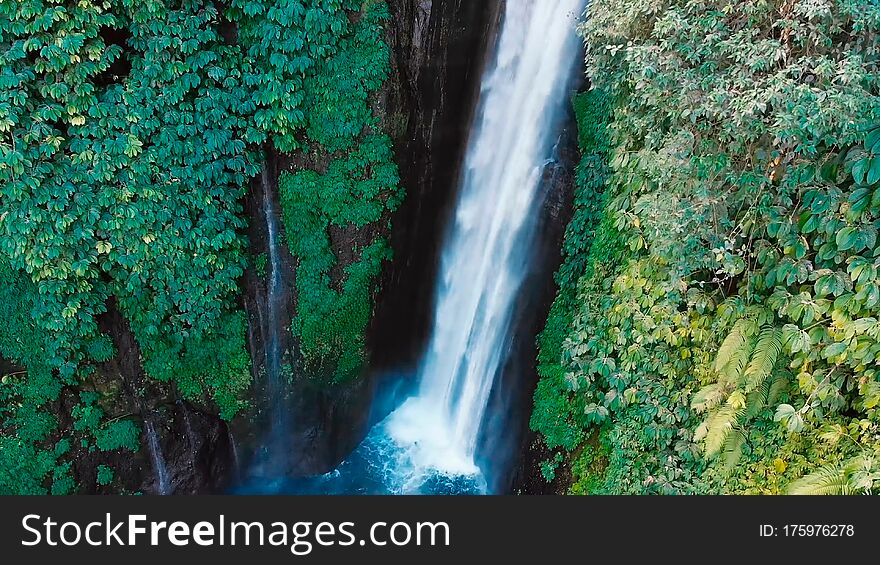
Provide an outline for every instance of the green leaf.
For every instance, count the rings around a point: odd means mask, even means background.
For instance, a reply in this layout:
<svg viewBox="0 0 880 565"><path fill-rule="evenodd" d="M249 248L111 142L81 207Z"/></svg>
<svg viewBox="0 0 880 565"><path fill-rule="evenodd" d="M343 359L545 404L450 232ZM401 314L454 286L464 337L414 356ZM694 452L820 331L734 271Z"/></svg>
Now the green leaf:
<svg viewBox="0 0 880 565"><path fill-rule="evenodd" d="M852 175L855 182L859 185L865 184L866 177L870 168L870 163L868 158L863 158L853 164L852 171Z"/></svg>
<svg viewBox="0 0 880 565"><path fill-rule="evenodd" d="M829 359L839 356L846 352L848 345L846 342L836 342L831 344L824 348L822 354L824 358Z"/></svg>
<svg viewBox="0 0 880 565"><path fill-rule="evenodd" d="M731 331L722 343L716 356L714 366L716 371L725 375L735 382L739 379L751 353L752 344L750 339L750 335L754 329L754 324L751 320L739 319L734 325Z"/></svg>
<svg viewBox="0 0 880 565"><path fill-rule="evenodd" d="M880 155L880 127L878 127L873 129L867 134L864 145L866 149L875 155Z"/></svg>
<svg viewBox="0 0 880 565"><path fill-rule="evenodd" d="M852 227L846 227L838 231L835 239L837 247L840 251L845 251L852 248L855 244L858 238L858 233L856 229Z"/></svg>
<svg viewBox="0 0 880 565"><path fill-rule="evenodd" d="M97 484L101 486L105 486L110 484L113 480L114 476L114 472L111 468L103 464L98 466L97 473Z"/></svg>
<svg viewBox="0 0 880 565"><path fill-rule="evenodd" d="M790 432L799 432L803 430L804 424L803 418L799 412L794 409L795 408L788 404L780 404L777 408L774 418L774 421L782 423Z"/></svg>
<svg viewBox="0 0 880 565"><path fill-rule="evenodd" d="M714 409L724 400L725 395L725 391L720 383L713 383L704 387L694 395L691 404L692 408L698 412L703 412Z"/></svg>
<svg viewBox="0 0 880 565"><path fill-rule="evenodd" d="M836 465L827 465L822 467L817 471L793 482L788 488L787 493L793 495L845 495L852 494L852 490L850 486L846 472L844 468Z"/></svg>
<svg viewBox="0 0 880 565"><path fill-rule="evenodd" d="M880 181L880 154L870 160L866 180L867 185L873 185Z"/></svg>
<svg viewBox="0 0 880 565"><path fill-rule="evenodd" d="M732 406L726 405L719 409L707 419L707 429L705 441L705 449L706 457L713 457L719 453L738 422L741 412Z"/></svg>
<svg viewBox="0 0 880 565"><path fill-rule="evenodd" d="M751 360L745 372L745 392L748 393L762 386L765 380L769 377L775 366L782 349L783 335L782 329L773 327L765 327L761 332L756 343Z"/></svg>
<svg viewBox="0 0 880 565"><path fill-rule="evenodd" d="M782 329L784 343L789 347L789 351L793 354L800 352L808 352L811 346L811 339L809 333L803 330L798 326L794 324L786 324Z"/></svg>

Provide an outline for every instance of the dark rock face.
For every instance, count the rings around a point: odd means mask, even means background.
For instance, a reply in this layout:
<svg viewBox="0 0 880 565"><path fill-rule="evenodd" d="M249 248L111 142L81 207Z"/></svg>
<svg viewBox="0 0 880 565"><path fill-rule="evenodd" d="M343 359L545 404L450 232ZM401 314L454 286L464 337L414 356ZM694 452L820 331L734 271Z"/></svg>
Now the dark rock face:
<svg viewBox="0 0 880 565"><path fill-rule="evenodd" d="M77 445L73 454L75 473L83 493L141 492L159 495L157 473L150 455L146 423L150 422L155 431L158 448L167 470L169 494L205 494L221 492L234 475L233 460L227 425L217 415L175 397L174 391L166 385L147 378L142 367L140 349L128 324L112 300L108 304L108 312L99 318L99 328L112 338L118 353L116 357L98 367L92 385L105 390L113 390L112 404L103 406L109 418L127 418L136 421L141 428L140 451L134 454L123 450L111 452L88 451ZM114 482L103 487L97 484L98 466L108 465L115 470ZM58 413L68 415L78 399L68 392L62 396L61 402L67 404ZM61 421L61 428L72 429L73 421Z"/></svg>
<svg viewBox="0 0 880 565"><path fill-rule="evenodd" d="M541 463L552 456L537 434L528 428L528 421L532 410L534 393L538 382L536 337L544 328L549 311L557 292L552 276L562 262L561 251L566 228L574 213L573 203L576 186L575 172L580 156L578 145L578 125L572 108L569 104L556 129L561 132L556 144L552 161L545 169L543 177L544 203L540 220L538 239L530 277L526 282L525 305L521 308L514 345L505 370L502 386L507 392L493 391L494 402L501 403L495 410L518 411L526 416L515 422L514 430L506 440L510 455L504 462L507 473L502 475L496 487L498 492L532 495L562 494L567 480L559 472L553 482L549 483L542 476ZM582 91L588 86L578 67L573 72L571 92Z"/></svg>
<svg viewBox="0 0 880 565"><path fill-rule="evenodd" d="M164 406L157 419L156 431L160 437L160 448L167 467L171 492L175 494L197 494L222 492L234 477L236 473L228 429L225 423L214 415L206 414L184 401L177 401L171 406ZM154 493L160 492L156 473L152 465L141 490ZM147 438L142 438L142 445L148 445Z"/></svg>
<svg viewBox="0 0 880 565"><path fill-rule="evenodd" d="M394 29L390 39L394 52L400 104L405 105L409 117L405 137L396 140L395 147L402 181L407 191L407 199L395 215L392 237L394 259L383 275L374 322L368 335L373 365L377 370L406 370L418 362L432 323L435 282L445 227L455 201L461 163L465 152L487 52L494 43L501 5L500 0L465 2L458 0L390 0Z"/></svg>

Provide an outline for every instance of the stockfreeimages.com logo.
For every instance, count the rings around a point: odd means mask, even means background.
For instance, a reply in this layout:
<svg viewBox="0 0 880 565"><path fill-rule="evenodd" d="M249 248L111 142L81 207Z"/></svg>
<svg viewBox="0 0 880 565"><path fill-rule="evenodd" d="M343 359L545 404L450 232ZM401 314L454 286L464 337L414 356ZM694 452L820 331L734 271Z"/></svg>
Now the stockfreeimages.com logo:
<svg viewBox="0 0 880 565"><path fill-rule="evenodd" d="M450 528L446 522L375 522L370 525L368 537L359 539L355 534L355 522L274 522L268 523L227 521L225 515L219 515L216 521L202 521L192 524L181 521L153 521L143 514L128 515L124 520L113 519L108 512L103 520L83 524L73 521L59 522L49 517L29 513L22 520L24 535L21 542L23 546L77 546L83 544L96 547L149 545L154 546L169 544L176 546L264 546L287 547L294 556L308 556L316 547L387 546L402 547L406 546L449 547L451 542Z"/></svg>

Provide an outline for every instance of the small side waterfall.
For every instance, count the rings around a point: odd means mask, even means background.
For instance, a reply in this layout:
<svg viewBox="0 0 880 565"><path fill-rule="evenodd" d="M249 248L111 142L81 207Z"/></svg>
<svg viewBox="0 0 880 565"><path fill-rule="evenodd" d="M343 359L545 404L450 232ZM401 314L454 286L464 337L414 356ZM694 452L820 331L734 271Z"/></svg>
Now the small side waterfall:
<svg viewBox="0 0 880 565"><path fill-rule="evenodd" d="M166 463L155 427L150 415L144 421L147 444L154 471L157 488L158 495L168 495L172 494L170 479Z"/></svg>
<svg viewBox="0 0 880 565"><path fill-rule="evenodd" d="M232 462L234 475L233 475L236 480L240 480L242 472L237 443L231 428L227 427L227 432L232 458Z"/></svg>
<svg viewBox="0 0 880 565"><path fill-rule="evenodd" d="M267 236L268 267L267 272L267 303L269 320L266 347L266 368L269 386L274 388L276 393L280 388L280 365L281 361L280 342L277 325L270 322L278 318L280 301L281 275L280 259L278 249L278 222L271 191L268 169L264 167L261 173L261 181L263 196L263 210L266 222Z"/></svg>
<svg viewBox="0 0 880 565"><path fill-rule="evenodd" d="M281 369L281 340L279 322L283 318L281 310L283 304L282 289L282 269L279 248L281 244L279 233L278 218L273 197L268 166L264 166L261 173L262 205L266 226L268 259L266 288L267 322L265 350L266 391L268 399L269 434L265 447L265 455L260 462L263 473L277 476L288 451L285 441L288 429L289 417L285 403L287 395L287 384Z"/></svg>

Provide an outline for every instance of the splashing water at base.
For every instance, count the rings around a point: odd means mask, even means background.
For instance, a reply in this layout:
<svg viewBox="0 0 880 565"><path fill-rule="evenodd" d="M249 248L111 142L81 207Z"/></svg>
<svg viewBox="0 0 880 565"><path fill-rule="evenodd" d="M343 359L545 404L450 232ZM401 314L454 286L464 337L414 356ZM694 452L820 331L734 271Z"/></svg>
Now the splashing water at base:
<svg viewBox="0 0 880 565"><path fill-rule="evenodd" d="M333 471L320 476L297 479L279 479L275 481L253 481L234 490L238 494L311 494L334 495L353 494L366 495L389 494L432 494L459 495L484 494L487 490L486 483L478 469L466 474L449 473L423 467L412 458L411 446L398 444L389 435L382 424L376 426L355 451Z"/></svg>

